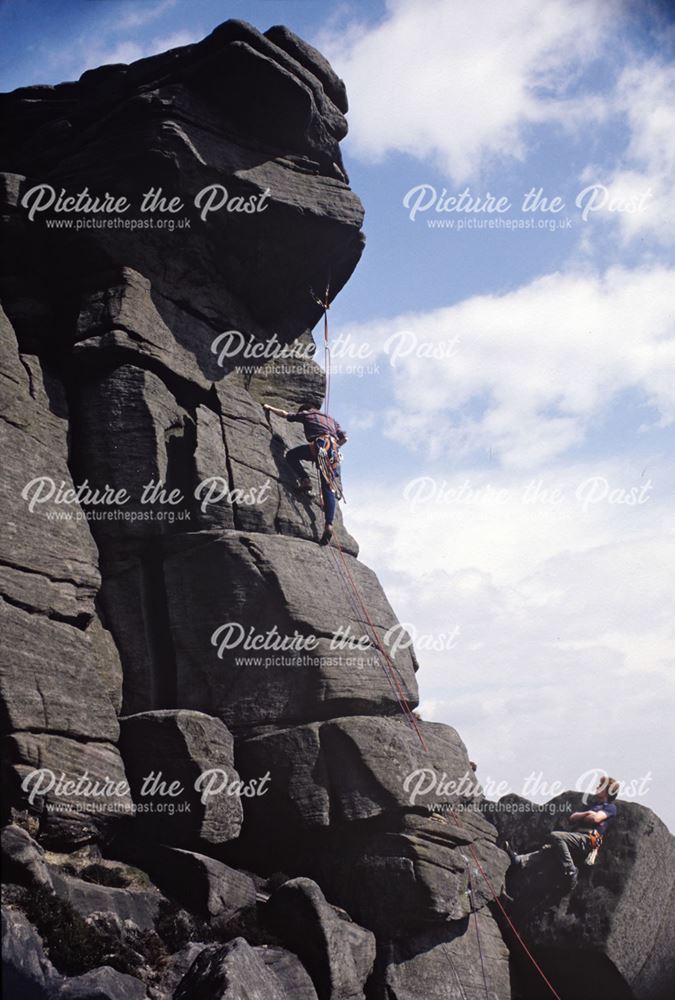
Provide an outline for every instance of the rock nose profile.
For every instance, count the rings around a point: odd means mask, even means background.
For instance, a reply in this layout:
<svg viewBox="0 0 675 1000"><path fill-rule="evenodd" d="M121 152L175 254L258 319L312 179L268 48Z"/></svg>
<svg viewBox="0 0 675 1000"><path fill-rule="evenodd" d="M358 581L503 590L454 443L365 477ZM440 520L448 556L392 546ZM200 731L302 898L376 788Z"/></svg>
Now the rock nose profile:
<svg viewBox="0 0 675 1000"><path fill-rule="evenodd" d="M422 767L444 774L447 788L472 774L467 749L452 726L420 721L411 729L399 706L417 706L416 656L402 643L387 667L377 646L398 619L339 516L332 548L320 548L321 515L316 496L297 496L283 454L304 440L297 425L265 417L263 402L290 409L324 398L325 374L312 358L311 331L323 313L316 297L340 292L364 250L362 203L351 190L338 145L347 133L345 85L320 53L283 26L262 33L241 21L226 21L200 42L132 63L89 70L76 82L23 88L3 96L2 250L3 518L2 588L3 866L8 884L2 913L6 997L122 1000L449 1000L456 997L533 1000L546 995L493 897L503 892L509 860L497 840L510 834L501 812L475 791L412 802L407 779ZM565 998L604 995L613 1000L665 1000L673 981L673 840L650 810L623 803L628 821L574 901L547 896L538 885L513 880L513 919ZM236 635L315 637L311 649L245 648ZM368 640L358 651L333 642L344 631ZM66 498L84 485L102 494L81 505Z"/></svg>

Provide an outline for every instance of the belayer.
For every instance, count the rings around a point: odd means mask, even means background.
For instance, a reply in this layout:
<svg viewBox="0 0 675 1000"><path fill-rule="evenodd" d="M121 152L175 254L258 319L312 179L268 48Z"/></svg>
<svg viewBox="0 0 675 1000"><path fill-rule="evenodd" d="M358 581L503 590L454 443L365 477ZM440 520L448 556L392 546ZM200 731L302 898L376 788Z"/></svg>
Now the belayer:
<svg viewBox="0 0 675 1000"><path fill-rule="evenodd" d="M303 403L295 414L267 404L262 407L268 412L277 414L288 421L301 423L308 443L289 450L286 454L286 459L297 479L296 493L311 493L311 481L301 462L312 461L319 469L325 519L325 525L320 544L328 545L332 537L337 500L342 498L342 489L340 467L341 458L339 449L348 439L341 427L331 416L323 413L311 403Z"/></svg>
<svg viewBox="0 0 675 1000"><path fill-rule="evenodd" d="M547 845L543 848L527 854L517 854L507 841L504 846L515 867L524 868L534 859L538 857L543 849L552 848L557 852L569 892L575 888L578 880L578 863L584 860L601 845L608 825L617 813L615 801L619 793L619 784L614 778L604 777L600 781L596 790L595 797L589 809L571 814L569 821L576 829L572 831L555 830L550 833Z"/></svg>

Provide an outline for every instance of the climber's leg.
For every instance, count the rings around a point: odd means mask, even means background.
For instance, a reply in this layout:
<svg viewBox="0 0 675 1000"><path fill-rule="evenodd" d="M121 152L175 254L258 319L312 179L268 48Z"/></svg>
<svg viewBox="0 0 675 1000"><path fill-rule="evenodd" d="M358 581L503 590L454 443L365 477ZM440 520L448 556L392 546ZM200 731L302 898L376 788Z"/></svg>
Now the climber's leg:
<svg viewBox="0 0 675 1000"><path fill-rule="evenodd" d="M560 858L563 869L563 873L574 888L578 877L578 870L573 853L579 858L585 856L589 839L587 834L564 831L553 831L549 837L549 842Z"/></svg>
<svg viewBox="0 0 675 1000"><path fill-rule="evenodd" d="M572 852L576 855L584 855L588 838L587 834L565 831L553 831L549 836L549 841L551 845L557 852L562 864L564 870L568 872L576 868L575 859Z"/></svg>
<svg viewBox="0 0 675 1000"><path fill-rule="evenodd" d="M337 504L335 496L328 486L322 475L321 478L321 486L325 518L325 526L323 535L321 539L321 544L325 545L329 543L333 533L333 523Z"/></svg>
<svg viewBox="0 0 675 1000"><path fill-rule="evenodd" d="M286 453L286 460L299 482L299 489L304 492L309 492L311 489L311 481L306 471L301 463L304 461L313 461L313 456L309 444L297 446Z"/></svg>

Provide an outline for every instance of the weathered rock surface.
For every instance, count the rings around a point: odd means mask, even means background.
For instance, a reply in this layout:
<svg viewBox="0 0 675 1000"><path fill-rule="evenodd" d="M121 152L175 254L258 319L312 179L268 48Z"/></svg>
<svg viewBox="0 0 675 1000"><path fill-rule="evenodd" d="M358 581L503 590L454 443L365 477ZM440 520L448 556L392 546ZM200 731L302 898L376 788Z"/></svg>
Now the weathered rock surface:
<svg viewBox="0 0 675 1000"><path fill-rule="evenodd" d="M0 585L5 596L18 606L76 624L89 621L94 615L93 599L100 583L95 543L78 505L70 505L71 518L61 517L62 509L54 500L58 487L74 488L68 464L68 416L64 387L53 368L33 354L20 353L14 330L0 306L0 399L3 418L0 422L0 445L3 456L3 475L0 484L0 513L4 527L0 544ZM29 508L30 498L35 498L33 512ZM27 499L21 494L28 488Z"/></svg>
<svg viewBox="0 0 675 1000"><path fill-rule="evenodd" d="M243 812L239 796L235 794L239 777L234 768L232 736L221 721L203 713L183 710L163 710L122 717L120 747L133 797L139 809L137 827L147 839L178 846L203 842L216 845L237 837L241 827ZM225 786L231 791L216 794L216 789Z"/></svg>
<svg viewBox="0 0 675 1000"><path fill-rule="evenodd" d="M59 974L46 955L41 938L23 915L16 910L3 907L2 912L2 996L8 1000L86 1000L146 1000L148 995L144 984L136 978L106 966L101 967L77 977L65 977Z"/></svg>
<svg viewBox="0 0 675 1000"><path fill-rule="evenodd" d="M316 995L308 976L303 976L292 960L281 961L280 950L275 948L272 956L266 956L267 948L253 948L240 937L222 946L216 945L206 947L199 954L176 990L174 1000L250 1000L312 1000Z"/></svg>
<svg viewBox="0 0 675 1000"><path fill-rule="evenodd" d="M183 907L205 918L219 917L223 923L247 909L256 905L256 885L249 876L211 857L182 849L159 846L154 848L151 856L145 856L144 865L159 888Z"/></svg>
<svg viewBox="0 0 675 1000"><path fill-rule="evenodd" d="M330 552L300 541L265 534L211 532L172 537L165 565L169 613L174 624L178 698L181 703L218 716L235 732L256 726L308 721L350 712L388 714L400 711L365 621L358 617ZM379 635L396 624L396 619L373 573L346 555ZM401 649L394 660L408 704L416 704L415 663L408 649ZM363 652L333 646L333 638L340 628L350 628L352 636L368 638L369 647ZM213 586L212 580L235 580L233 587ZM284 648L283 641L296 641L296 648ZM252 635L257 647L245 646Z"/></svg>
<svg viewBox="0 0 675 1000"><path fill-rule="evenodd" d="M30 836L24 829L13 824L9 824L3 828L0 837L1 841L2 867L3 877L7 880L22 886L41 886L52 887L52 880L45 861L43 849Z"/></svg>
<svg viewBox="0 0 675 1000"><path fill-rule="evenodd" d="M66 901L85 918L98 913L113 914L121 922L130 921L137 927L143 930L150 930L154 929L163 895L150 887L145 889L131 888L119 888L111 886L100 885L64 874L52 866L51 871L52 885L57 896Z"/></svg>
<svg viewBox="0 0 675 1000"><path fill-rule="evenodd" d="M7 816L20 809L41 845L60 850L104 851L141 867L158 887L92 885L61 863L49 874L58 893L100 930L128 921L149 935L163 894L183 907L165 977L144 965L146 983L103 966L68 981L55 972L35 931L16 910L7 911L6 932L10 996L197 1000L444 999L467 992L509 1000L508 961L479 865L500 892L507 862L479 796L443 793L411 798L410 775L420 771L458 781L470 770L466 750L452 728L420 723L425 747L400 717L399 697L416 706L415 656L402 646L393 656L394 678L375 647L399 624L374 574L357 560L358 548L338 516L335 537L344 554L317 546L324 519L316 496L298 498L284 454L304 439L297 426L263 412L264 401L289 410L324 397L324 375L312 356L311 330L322 316L314 293L339 293L363 251L362 206L349 187L338 146L347 131L345 86L319 52L280 25L263 34L241 21L227 21L202 41L133 63L89 70L76 82L20 89L2 99L0 381L2 448L0 588L7 625L0 706ZM673 880L655 878L672 849L660 826L643 812L628 815L626 839L611 847L579 900L533 906L532 886L515 895L532 945L572 989L610 980L619 1000L662 1000L670 969L671 926L665 916ZM240 796L186 800L186 813L135 813L126 773L138 804L149 771L188 787L207 768L220 768L256 793ZM126 219L108 212L96 220L141 224L50 229L54 206L28 219L33 187L127 198ZM45 883L38 849L10 829L6 848L17 882ZM241 935L225 944L185 944L184 928ZM296 875L264 905L266 889L232 864L281 879ZM38 767L55 778L32 802L23 782ZM32 481L55 487L49 499L30 508ZM84 485L99 496L58 501L59 492ZM179 210L140 205L149 188ZM538 984L525 980L525 1000L536 1000ZM271 939L264 912L279 929Z"/></svg>
<svg viewBox="0 0 675 1000"><path fill-rule="evenodd" d="M481 910L460 923L435 929L383 945L381 949L371 991L373 997L389 1000L444 1000L448 998L493 997L506 1000L512 996L509 973L508 951L497 925L488 912Z"/></svg>
<svg viewBox="0 0 675 1000"><path fill-rule="evenodd" d="M76 741L59 735L20 732L2 739L4 770L3 779L9 801L21 808L29 808L40 817L40 841L55 848L72 847L103 837L107 839L120 820L133 816L133 805L119 752L115 746L105 743Z"/></svg>
<svg viewBox="0 0 675 1000"><path fill-rule="evenodd" d="M357 925L344 913L329 905L319 887L309 879L299 878L287 882L272 895L267 906L268 916L286 946L298 955L311 976L320 1000L361 1000L364 996L365 983L373 968L376 948L374 935Z"/></svg>
<svg viewBox="0 0 675 1000"><path fill-rule="evenodd" d="M571 895L560 885L559 868L550 850L543 853L538 864L510 871L507 886L513 899L512 918L563 996L602 990L618 1000L663 1000L670 995L675 977L675 844L671 833L652 811L636 803L617 801L617 816L610 826L594 866L581 866L578 886ZM580 793L565 793L548 802L543 809L516 796L507 796L488 811L491 819L519 852L540 848L552 829L569 829L566 816L584 807ZM539 985L527 977L527 997L545 995Z"/></svg>
<svg viewBox="0 0 675 1000"><path fill-rule="evenodd" d="M3 641L0 653L0 728L5 733L28 730L65 735L80 739L117 740L119 733L116 711L120 706L122 672L117 651L110 637L96 620L85 630L29 613L0 599L0 620L2 624Z"/></svg>
<svg viewBox="0 0 675 1000"><path fill-rule="evenodd" d="M3 996L9 1000L14 997L29 1000L49 1000L54 995L53 990L59 982L58 974L45 954L41 938L21 912L3 906L1 915L2 927L2 965L3 971L2 982Z"/></svg>

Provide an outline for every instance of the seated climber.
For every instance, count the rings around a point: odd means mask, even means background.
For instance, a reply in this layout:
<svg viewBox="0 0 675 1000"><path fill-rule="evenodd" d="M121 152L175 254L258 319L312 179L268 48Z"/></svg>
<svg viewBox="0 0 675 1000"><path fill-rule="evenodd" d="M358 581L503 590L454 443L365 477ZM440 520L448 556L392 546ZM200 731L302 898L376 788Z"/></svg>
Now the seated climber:
<svg viewBox="0 0 675 1000"><path fill-rule="evenodd" d="M578 863L600 846L610 821L616 816L617 810L615 800L619 793L619 783L611 777L604 777L599 782L593 802L588 810L572 813L569 818L569 823L577 828L573 831L552 830L545 847L527 854L517 854L506 841L504 847L516 867L524 868L546 848L553 848L557 853L562 866L564 878L570 891L575 888L578 880Z"/></svg>
<svg viewBox="0 0 675 1000"><path fill-rule="evenodd" d="M263 408L268 412L277 414L290 422L301 422L308 444L295 447L287 452L286 459L298 480L296 493L311 493L311 481L301 463L305 461L312 461L319 469L325 519L325 525L320 544L325 545L329 544L332 534L337 501L342 498L339 449L348 439L340 426L332 417L323 413L312 404L306 403L301 405L295 414L265 403Z"/></svg>

